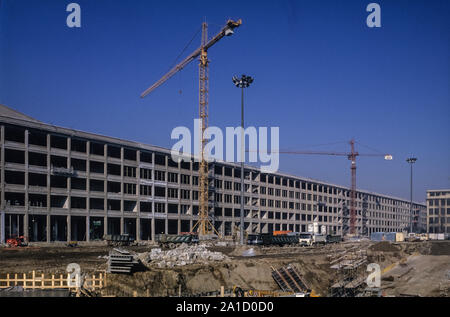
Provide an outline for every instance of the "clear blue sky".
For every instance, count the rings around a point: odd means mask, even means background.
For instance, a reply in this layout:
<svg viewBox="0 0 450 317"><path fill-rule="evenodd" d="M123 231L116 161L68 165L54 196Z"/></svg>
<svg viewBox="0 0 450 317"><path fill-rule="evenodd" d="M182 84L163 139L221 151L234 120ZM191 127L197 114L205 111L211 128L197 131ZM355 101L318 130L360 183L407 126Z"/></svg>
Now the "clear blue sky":
<svg viewBox="0 0 450 317"><path fill-rule="evenodd" d="M347 141L353 137L363 144L393 155L395 160L389 162L379 158L358 158L357 187L409 199L409 167L405 160L411 154L416 154L414 199L424 202L426 189L450 188L450 130L449 61L450 1L403 0L375 1L381 5L381 28L371 29L366 26L366 5L372 1L356 0L336 1L171 1L79 0L82 28L67 28L65 7L72 1L54 0L31 1L0 0L0 102L43 121L57 125L171 148L170 131L177 126L193 126L193 118L198 116L198 62L194 62L145 99L138 98L141 92L165 73L206 18L210 27L210 34L216 33L228 18L243 18L243 24L232 37L224 39L210 49L210 124L221 127L240 125L240 94L231 81L232 75L246 73L256 78L253 84L246 92L246 126L280 126L281 149L348 151L346 143L324 146L313 145ZM281 156L280 171L350 186L350 162L344 157L303 156ZM185 53L195 50L201 40L198 35ZM368 149L358 147L359 152L373 153Z"/></svg>

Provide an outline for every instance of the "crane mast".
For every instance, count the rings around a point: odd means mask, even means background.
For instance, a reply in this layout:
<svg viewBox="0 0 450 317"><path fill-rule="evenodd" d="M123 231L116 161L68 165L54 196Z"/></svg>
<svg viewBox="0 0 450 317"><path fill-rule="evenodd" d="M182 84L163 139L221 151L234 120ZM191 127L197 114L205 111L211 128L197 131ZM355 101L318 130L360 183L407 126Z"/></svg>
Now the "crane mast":
<svg viewBox="0 0 450 317"><path fill-rule="evenodd" d="M293 151L283 150L277 151L277 153L284 154L297 154L320 155L345 156L351 161L351 179L350 202L350 234L356 234L356 156L370 156L375 157L384 156L384 160L392 160L392 155L388 154L361 154L355 151L355 142L352 138L349 142L352 151L348 152L337 152L315 151Z"/></svg>
<svg viewBox="0 0 450 317"><path fill-rule="evenodd" d="M355 151L354 145L355 141L353 139L349 142L351 146L351 151L349 155L348 154L348 158L351 162L351 190L350 194L351 198L350 203L350 234L355 234L356 212L356 157L360 154L356 152Z"/></svg>
<svg viewBox="0 0 450 317"><path fill-rule="evenodd" d="M208 202L209 198L208 189L208 165L204 151L206 145L206 141L204 137L204 132L208 125L208 116L209 112L208 105L208 62L207 51L205 47L207 42L207 25L205 21L202 25L202 42L199 67L199 112L201 123L201 132L200 136L201 148L201 157L199 173L200 196L199 207L199 218L194 228L198 225L198 229L199 235L206 235L210 233L210 227L216 230L209 220L209 206Z"/></svg>
<svg viewBox="0 0 450 317"><path fill-rule="evenodd" d="M198 57L199 59L199 114L201 123L200 130L200 142L201 146L200 153L199 178L199 213L198 220L192 230L197 229L199 235L206 235L215 232L219 234L209 220L209 208L208 177L208 166L207 157L205 157L205 148L207 141L204 137L204 132L208 126L209 105L208 100L209 68L209 63L207 50L225 36L229 36L233 34L233 30L242 24L241 18L236 21L232 20L228 20L225 26L212 38L208 41L208 27L206 22L203 22L202 29L201 46L182 61L176 65L167 73L141 94L141 99L157 88L192 61Z"/></svg>

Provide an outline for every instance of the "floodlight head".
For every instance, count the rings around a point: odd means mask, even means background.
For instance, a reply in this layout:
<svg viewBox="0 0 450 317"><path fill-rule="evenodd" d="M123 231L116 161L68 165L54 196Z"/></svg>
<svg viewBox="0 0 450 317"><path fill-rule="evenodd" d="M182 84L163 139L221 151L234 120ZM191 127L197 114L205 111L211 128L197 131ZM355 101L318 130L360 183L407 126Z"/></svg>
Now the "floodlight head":
<svg viewBox="0 0 450 317"><path fill-rule="evenodd" d="M240 78L239 78L235 76L232 77L233 83L237 86L235 87L243 88L247 88L253 82L253 78L244 74L240 76L242 77Z"/></svg>
<svg viewBox="0 0 450 317"><path fill-rule="evenodd" d="M417 158L413 157L409 157L411 158L407 158L406 161L411 164L415 163L417 160Z"/></svg>

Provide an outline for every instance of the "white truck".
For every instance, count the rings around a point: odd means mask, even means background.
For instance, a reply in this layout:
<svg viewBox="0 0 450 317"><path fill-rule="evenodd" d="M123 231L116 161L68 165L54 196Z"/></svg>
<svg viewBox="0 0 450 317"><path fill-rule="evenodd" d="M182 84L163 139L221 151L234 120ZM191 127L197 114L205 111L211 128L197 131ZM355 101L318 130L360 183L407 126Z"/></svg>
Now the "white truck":
<svg viewBox="0 0 450 317"><path fill-rule="evenodd" d="M311 233L301 233L299 236L299 244L302 246L311 246L313 243L313 238Z"/></svg>

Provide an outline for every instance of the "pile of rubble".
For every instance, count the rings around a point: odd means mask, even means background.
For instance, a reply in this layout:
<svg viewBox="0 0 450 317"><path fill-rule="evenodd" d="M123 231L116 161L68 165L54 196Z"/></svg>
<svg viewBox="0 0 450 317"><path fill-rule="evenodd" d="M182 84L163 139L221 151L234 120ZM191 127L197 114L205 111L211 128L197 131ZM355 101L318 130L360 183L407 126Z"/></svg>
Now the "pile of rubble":
<svg viewBox="0 0 450 317"><path fill-rule="evenodd" d="M155 266L161 268L171 268L177 266L183 266L193 264L206 264L213 261L223 261L229 258L227 256L219 252L212 252L208 250L204 244L195 245L182 244L175 249L163 251L159 248L152 249L151 252L142 253L138 255L142 263L147 266Z"/></svg>

